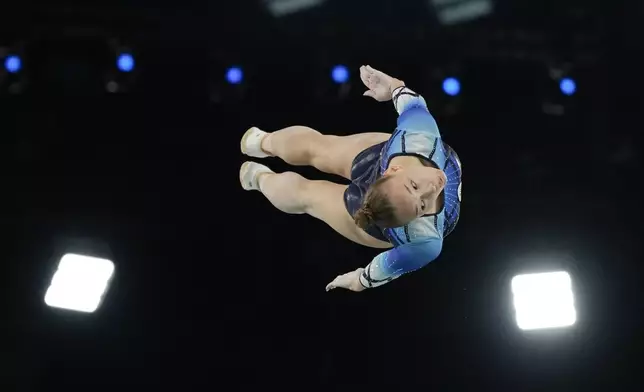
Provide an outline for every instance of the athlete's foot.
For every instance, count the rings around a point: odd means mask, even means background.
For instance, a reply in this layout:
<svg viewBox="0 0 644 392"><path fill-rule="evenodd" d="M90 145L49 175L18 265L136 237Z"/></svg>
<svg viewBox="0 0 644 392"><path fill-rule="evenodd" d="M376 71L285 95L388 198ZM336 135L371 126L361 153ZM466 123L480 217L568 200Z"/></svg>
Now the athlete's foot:
<svg viewBox="0 0 644 392"><path fill-rule="evenodd" d="M253 157L260 158L268 157L271 156L262 149L262 141L268 133L263 131L256 127L252 127L246 131L241 140L241 150L243 154Z"/></svg>
<svg viewBox="0 0 644 392"><path fill-rule="evenodd" d="M262 174L275 174L272 170L265 166L255 162L249 161L243 163L240 169L239 178L240 178L240 182L244 190L250 191L251 190L256 190L261 191L260 187L259 180Z"/></svg>

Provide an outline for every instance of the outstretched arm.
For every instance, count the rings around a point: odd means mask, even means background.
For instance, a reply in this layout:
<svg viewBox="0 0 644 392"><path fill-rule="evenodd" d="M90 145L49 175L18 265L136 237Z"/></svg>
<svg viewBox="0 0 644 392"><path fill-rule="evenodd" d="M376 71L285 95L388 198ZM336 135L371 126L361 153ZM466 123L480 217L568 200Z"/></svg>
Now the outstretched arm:
<svg viewBox="0 0 644 392"><path fill-rule="evenodd" d="M326 286L326 290L328 291L339 287L358 292L370 288L378 287L387 283L405 274L416 270L424 266L438 257L442 249L442 241L438 240L428 240L423 242L413 243L408 243L382 253L375 257L365 268L361 268L339 276Z"/></svg>
<svg viewBox="0 0 644 392"><path fill-rule="evenodd" d="M363 95L371 97L380 102L385 102L393 100L394 106L399 115L398 124L398 129L412 129L416 128L429 129L434 129L438 132L435 121L429 112L425 99L419 94L406 87L404 82L388 75L369 66L362 66L360 69L360 77L364 84L368 89Z"/></svg>
<svg viewBox="0 0 644 392"><path fill-rule="evenodd" d="M393 92L398 89L405 86L404 82L388 75L369 66L362 66L360 69L360 76L362 81L368 90L363 95L373 98L379 102L386 102L392 100Z"/></svg>

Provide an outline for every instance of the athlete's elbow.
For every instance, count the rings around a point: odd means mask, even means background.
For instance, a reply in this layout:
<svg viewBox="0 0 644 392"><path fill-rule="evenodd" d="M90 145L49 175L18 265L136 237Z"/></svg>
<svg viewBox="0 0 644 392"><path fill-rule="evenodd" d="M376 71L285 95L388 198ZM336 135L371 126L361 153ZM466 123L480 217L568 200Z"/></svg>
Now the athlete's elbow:
<svg viewBox="0 0 644 392"><path fill-rule="evenodd" d="M422 257L423 258L419 257L419 261L417 265L417 269L419 269L425 267L434 261L438 258L440 254L440 250L435 250L435 249L425 253Z"/></svg>

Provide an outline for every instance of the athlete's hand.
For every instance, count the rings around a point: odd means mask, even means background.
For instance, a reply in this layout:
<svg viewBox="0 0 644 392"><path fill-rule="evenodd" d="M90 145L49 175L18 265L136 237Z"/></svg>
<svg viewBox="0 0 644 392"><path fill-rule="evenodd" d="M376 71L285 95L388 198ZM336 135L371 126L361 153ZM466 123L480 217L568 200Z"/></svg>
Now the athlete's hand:
<svg viewBox="0 0 644 392"><path fill-rule="evenodd" d="M333 281L326 286L326 290L327 292L336 288L342 288L350 290L355 292L359 292L365 290L359 280L360 276L364 270L364 268L359 268L357 270L337 276Z"/></svg>
<svg viewBox="0 0 644 392"><path fill-rule="evenodd" d="M362 66L360 69L360 77L363 83L369 89L362 95L371 97L380 102L385 102L391 100L393 90L401 86L405 83L369 66Z"/></svg>

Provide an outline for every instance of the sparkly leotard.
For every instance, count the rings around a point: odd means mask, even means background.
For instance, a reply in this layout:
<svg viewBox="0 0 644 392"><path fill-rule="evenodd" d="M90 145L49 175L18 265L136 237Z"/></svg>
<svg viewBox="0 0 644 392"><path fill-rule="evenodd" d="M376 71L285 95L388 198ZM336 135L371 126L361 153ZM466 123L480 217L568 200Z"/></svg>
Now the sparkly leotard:
<svg viewBox="0 0 644 392"><path fill-rule="evenodd" d="M352 216L361 205L365 194L370 185L383 175L391 160L398 156L416 156L428 164L443 170L447 178L447 183L441 195L444 199L443 208L438 213L424 215L401 227L385 229L374 226L366 231L373 236L390 243L395 247L380 254L366 267L360 279L362 285L369 288L379 286L424 266L438 257L442 249L443 240L455 227L459 219L461 195L461 166L460 161L454 150L442 141L438 127L423 98L406 87L401 87L394 92L393 99L395 107L399 114L396 130L387 142L371 147L357 156L352 169L352 183L345 193L345 205Z"/></svg>

